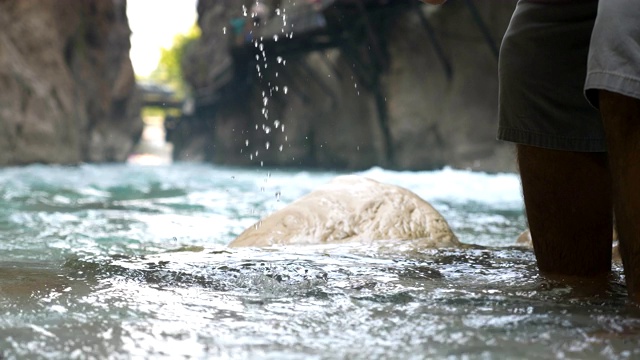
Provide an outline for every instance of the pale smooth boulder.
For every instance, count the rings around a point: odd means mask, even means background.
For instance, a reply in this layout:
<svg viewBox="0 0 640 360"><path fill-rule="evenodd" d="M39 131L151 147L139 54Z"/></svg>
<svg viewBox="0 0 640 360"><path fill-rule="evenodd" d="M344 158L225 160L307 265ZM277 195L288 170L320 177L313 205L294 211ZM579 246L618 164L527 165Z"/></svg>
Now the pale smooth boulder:
<svg viewBox="0 0 640 360"><path fill-rule="evenodd" d="M247 229L228 245L234 247L249 246L260 247L279 245L325 244L350 242L370 242L374 240L393 240L412 241L414 248L460 247L461 245L442 215L427 202L412 192L402 187L381 183L361 176L350 175L337 177L330 182L261 220Z"/></svg>

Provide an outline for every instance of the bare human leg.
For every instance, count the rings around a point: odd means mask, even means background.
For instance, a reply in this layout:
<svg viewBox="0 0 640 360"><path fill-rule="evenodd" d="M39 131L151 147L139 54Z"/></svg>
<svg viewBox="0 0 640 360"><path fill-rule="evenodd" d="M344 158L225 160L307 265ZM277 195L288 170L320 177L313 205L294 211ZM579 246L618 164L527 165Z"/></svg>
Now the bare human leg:
<svg viewBox="0 0 640 360"><path fill-rule="evenodd" d="M600 90L599 95L599 103L606 134L612 183L612 193L621 253L626 281L629 294L635 301L640 302L640 99L633 98L616 93Z"/></svg>
<svg viewBox="0 0 640 360"><path fill-rule="evenodd" d="M542 273L565 276L593 277L609 274L611 269L612 239L611 235L613 224L611 187L607 154L553 150L525 145L517 145L518 159L526 211L538 266Z"/></svg>

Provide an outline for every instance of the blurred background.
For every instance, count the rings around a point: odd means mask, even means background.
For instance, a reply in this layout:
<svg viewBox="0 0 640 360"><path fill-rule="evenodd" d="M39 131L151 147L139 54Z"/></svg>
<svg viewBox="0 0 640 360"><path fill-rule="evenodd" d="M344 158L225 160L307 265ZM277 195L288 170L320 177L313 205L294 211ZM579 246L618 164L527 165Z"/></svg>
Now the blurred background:
<svg viewBox="0 0 640 360"><path fill-rule="evenodd" d="M621 267L616 264L606 295L587 295L578 287L539 276L532 250L515 246L516 237L527 228L512 146L496 141L498 83L497 78L498 48L517 0L451 0L438 7L411 0L0 0L0 359L230 358L234 359L527 358L640 358L640 315L627 302ZM345 172L410 189L439 210L461 242L475 246L452 249L407 249L403 246L327 246L232 249L226 245L260 220Z"/></svg>
<svg viewBox="0 0 640 360"><path fill-rule="evenodd" d="M495 140L497 109L497 50L516 1L451 0L442 6L428 6L416 0L155 0L86 0L80 1L0 0L0 165L126 162L163 165L174 161L194 161L230 165L359 170L377 166L397 170L431 170L446 166L491 172L515 171L511 148Z"/></svg>

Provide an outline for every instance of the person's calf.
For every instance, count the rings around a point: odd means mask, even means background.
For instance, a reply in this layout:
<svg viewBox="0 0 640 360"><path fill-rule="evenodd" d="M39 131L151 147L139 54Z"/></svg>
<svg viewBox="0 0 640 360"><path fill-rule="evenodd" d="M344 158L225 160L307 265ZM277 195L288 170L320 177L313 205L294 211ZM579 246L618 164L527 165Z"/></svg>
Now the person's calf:
<svg viewBox="0 0 640 360"><path fill-rule="evenodd" d="M620 253L622 258L627 286L629 293L636 301L640 301L640 99L638 99L607 91L599 91L599 98L600 108L606 134L613 189L612 193L620 244Z"/></svg>
<svg viewBox="0 0 640 360"><path fill-rule="evenodd" d="M601 276L611 271L611 234L613 225L611 187L606 153L587 153L553 150L523 145L518 145L518 159L522 183L526 211L538 266L542 273L570 276Z"/></svg>

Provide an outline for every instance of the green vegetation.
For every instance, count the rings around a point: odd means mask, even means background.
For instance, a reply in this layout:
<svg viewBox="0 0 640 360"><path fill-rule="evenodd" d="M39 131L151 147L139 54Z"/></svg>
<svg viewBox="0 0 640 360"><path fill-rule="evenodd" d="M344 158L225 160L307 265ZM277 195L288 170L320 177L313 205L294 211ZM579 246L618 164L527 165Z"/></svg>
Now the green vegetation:
<svg viewBox="0 0 640 360"><path fill-rule="evenodd" d="M179 109L173 108L166 108L154 106L144 106L142 110L141 114L143 118L154 117L158 116L162 117L169 116L179 116L181 112Z"/></svg>
<svg viewBox="0 0 640 360"><path fill-rule="evenodd" d="M181 64L184 56L189 46L200 37L200 29L195 23L188 32L184 34L179 34L175 36L171 48L167 49L165 48L161 49L161 57L155 70L150 74L149 79L154 82L168 86L174 90L179 98L184 98L188 93L188 87L183 77Z"/></svg>

